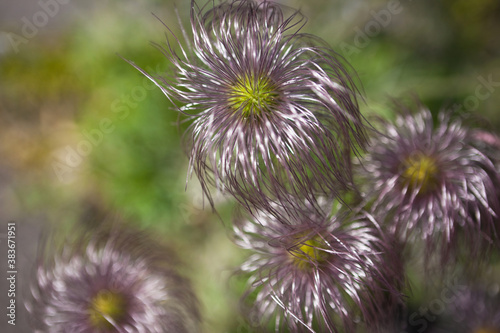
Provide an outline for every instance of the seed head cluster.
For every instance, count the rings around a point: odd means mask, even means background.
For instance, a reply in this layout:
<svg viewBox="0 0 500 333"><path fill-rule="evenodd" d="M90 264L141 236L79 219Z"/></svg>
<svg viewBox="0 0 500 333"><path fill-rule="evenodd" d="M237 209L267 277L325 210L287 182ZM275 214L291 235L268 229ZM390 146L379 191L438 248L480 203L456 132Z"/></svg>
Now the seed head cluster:
<svg viewBox="0 0 500 333"><path fill-rule="evenodd" d="M244 218L236 219L231 229L234 242L251 254L237 272L249 280L241 305L250 326L261 332L399 332L398 315L405 312L407 248L425 243L424 265L436 260L441 264L450 264L465 254L465 262L478 261L498 241L500 205L500 138L486 131L469 129L449 112L432 113L421 105L416 111L399 104L395 121L380 120L378 129L368 124L359 109L360 96L355 74L348 63L319 38L301 31L306 19L297 11L291 11L271 1L229 0L216 4L211 0L201 7L193 0L190 15L190 33L183 29L184 43L170 31L176 44L156 45L172 65L173 76L150 74L129 62L156 84L189 125L185 135L189 164L188 177L194 172L212 206L214 190L229 194L239 202ZM32 289L32 298L26 305L31 315L35 332L102 333L113 332L151 332L199 333L201 328L197 302L186 280L177 273L167 250L139 234L124 230L109 232L91 231L60 249L43 252L38 263ZM463 295L449 308L464 309L466 318L474 312L479 315L452 331L484 333L500 332L499 302L486 310L488 303L471 292Z"/></svg>
<svg viewBox="0 0 500 333"><path fill-rule="evenodd" d="M157 46L172 64L175 73L172 77L155 76L132 64L157 85L181 114L191 122L185 136L190 163L188 172L196 174L212 205L211 192L213 188L233 196L248 214L234 225L235 243L253 253L239 271L249 279L243 305L252 325L262 330L271 327L276 331L297 332L355 332L360 324L370 331L383 330L402 302L405 274L402 256L406 246L420 240L426 244L425 264L439 257L441 263L449 263L464 247L471 256L497 241L499 204L498 147L491 143L493 135L468 129L445 112L441 112L436 123L426 108L414 111L399 105L395 122L382 121L376 130L365 121L358 108L359 91L355 84L355 75L348 64L324 42L314 36L300 32L306 20L299 12L288 12L284 7L270 1L230 0L216 5L199 7L192 1L190 22L192 37L176 46ZM356 168L351 167L356 155L360 158ZM338 211L332 208L335 201L343 207ZM486 144L479 137L490 138ZM368 142L371 148L365 153Z"/></svg>

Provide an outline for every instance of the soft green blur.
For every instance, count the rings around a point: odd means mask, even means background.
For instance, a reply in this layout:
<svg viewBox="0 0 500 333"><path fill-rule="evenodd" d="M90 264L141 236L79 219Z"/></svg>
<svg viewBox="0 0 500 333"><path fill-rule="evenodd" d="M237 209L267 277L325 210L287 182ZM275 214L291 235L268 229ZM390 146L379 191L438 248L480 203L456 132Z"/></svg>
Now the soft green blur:
<svg viewBox="0 0 500 333"><path fill-rule="evenodd" d="M0 3L0 73L0 169L13 177L9 194L14 195L16 204L5 209L1 218L22 221L24 216L43 215L47 223L63 229L82 221L90 226L117 215L157 235L175 248L201 302L205 332L252 332L238 313L238 303L246 282L231 276L247 254L230 241L229 235L234 203L229 198L216 198L219 217L211 211L208 201L204 200L196 176L191 177L186 190L188 160L182 148L182 135L187 124L178 124L178 114L161 91L123 59L129 60L151 73L168 73L172 71L167 60L150 42L164 44L167 35L174 48L179 50L175 39L152 13L159 17L179 39L183 39L174 8L188 31L190 0L162 1L157 0L111 1L74 1L64 5L30 38L23 34L24 16L32 21L33 15L42 10L37 1L14 11L15 4ZM448 106L463 115L468 123L494 130L500 126L500 5L497 0L391 1L331 0L287 1L281 3L300 9L309 19L304 31L318 35L349 61L357 73L364 99L361 108L368 119L375 115L391 117L392 98L413 99L416 95L435 112ZM410 276L416 290L420 290L419 273ZM427 297L415 293L414 304Z"/></svg>

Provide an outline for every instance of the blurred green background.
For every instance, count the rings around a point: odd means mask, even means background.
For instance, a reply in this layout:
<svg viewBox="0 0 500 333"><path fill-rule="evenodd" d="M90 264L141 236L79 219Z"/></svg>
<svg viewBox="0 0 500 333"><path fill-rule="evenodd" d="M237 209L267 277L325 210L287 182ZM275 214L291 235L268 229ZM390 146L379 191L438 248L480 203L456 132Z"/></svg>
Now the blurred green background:
<svg viewBox="0 0 500 333"><path fill-rule="evenodd" d="M25 0L21 2L1 1L0 9L0 226L12 220L17 222L21 239L20 260L24 268L20 275L20 288L29 293L23 284L29 275L41 226L48 225L63 229L82 222L92 225L117 214L138 227L149 230L174 248L184 264L181 271L191 279L202 306L205 332L250 332L236 309L245 282L230 277L247 254L232 244L228 236L234 205L230 199L218 198L216 206L221 218L214 214L203 199L195 176L185 188L188 161L181 147L182 132L186 125L177 126L178 116L162 93L121 57L131 60L151 72L170 72L169 63L149 42L164 43L166 29L151 13L156 14L177 36L182 36L175 11L176 7L185 28L189 27L190 1L146 0L129 1ZM284 5L300 9L309 20L303 31L318 35L349 61L358 73L365 99L362 109L365 115L379 114L390 117L389 106L392 98L417 96L435 112L444 107L453 109L474 125L496 130L500 124L498 108L500 104L500 2L496 0L424 0L388 1L332 0L282 1ZM20 325L15 332L25 332ZM24 316L19 302L20 317Z"/></svg>

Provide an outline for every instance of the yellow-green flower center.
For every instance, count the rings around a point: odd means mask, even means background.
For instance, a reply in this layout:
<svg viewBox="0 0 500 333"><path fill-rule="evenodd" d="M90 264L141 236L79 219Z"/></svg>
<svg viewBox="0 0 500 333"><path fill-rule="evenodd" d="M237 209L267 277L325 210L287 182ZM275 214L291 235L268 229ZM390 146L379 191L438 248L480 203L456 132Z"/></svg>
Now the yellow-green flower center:
<svg viewBox="0 0 500 333"><path fill-rule="evenodd" d="M302 269L307 269L315 264L319 264L323 263L329 259L329 253L325 251L326 245L322 239L318 235L312 238L301 242L293 247L290 252L293 262L296 266Z"/></svg>
<svg viewBox="0 0 500 333"><path fill-rule="evenodd" d="M272 107L275 105L278 94L274 85L267 77L262 77L244 76L232 85L229 90L229 96L228 101L232 108L241 112L245 118L251 116L249 115L259 116L264 112L270 112Z"/></svg>
<svg viewBox="0 0 500 333"><path fill-rule="evenodd" d="M403 166L404 169L402 175L405 183L409 188L411 190L418 190L420 195L434 189L437 184L438 174L439 171L437 166L436 161L433 157L419 153L411 156L404 161Z"/></svg>
<svg viewBox="0 0 500 333"><path fill-rule="evenodd" d="M117 323L125 316L127 309L127 303L125 298L122 294L108 290L100 290L91 301L90 307L89 309L90 321L94 328L109 328L113 327L113 323Z"/></svg>

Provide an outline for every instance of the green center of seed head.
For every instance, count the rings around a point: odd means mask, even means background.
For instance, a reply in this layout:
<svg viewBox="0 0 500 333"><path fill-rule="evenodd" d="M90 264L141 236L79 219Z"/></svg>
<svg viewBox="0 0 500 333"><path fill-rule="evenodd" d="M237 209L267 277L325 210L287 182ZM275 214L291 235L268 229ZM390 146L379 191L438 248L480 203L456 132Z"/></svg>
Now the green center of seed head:
<svg viewBox="0 0 500 333"><path fill-rule="evenodd" d="M303 241L296 245L291 249L290 254L295 265L301 269L305 269L315 264L319 264L323 263L327 261L329 257L329 253L325 251L326 247L323 241L318 235L313 238Z"/></svg>
<svg viewBox="0 0 500 333"><path fill-rule="evenodd" d="M249 115L259 116L264 112L270 112L272 107L276 104L276 100L278 96L276 89L272 82L267 77L261 76L257 77L252 75L242 77L230 87L229 96L228 100L232 108L240 111L245 118L251 116Z"/></svg>
<svg viewBox="0 0 500 333"><path fill-rule="evenodd" d="M422 153L418 153L411 156L406 159L403 164L404 166L404 170L402 176L411 191L417 189L419 194L422 194L434 189L437 184L438 174L439 171L435 159Z"/></svg>
<svg viewBox="0 0 500 333"><path fill-rule="evenodd" d="M127 308L125 297L120 293L107 290L100 290L91 301L89 311L91 324L97 328L112 328L113 326L112 322L117 323L125 316ZM109 319L113 320L111 323Z"/></svg>

